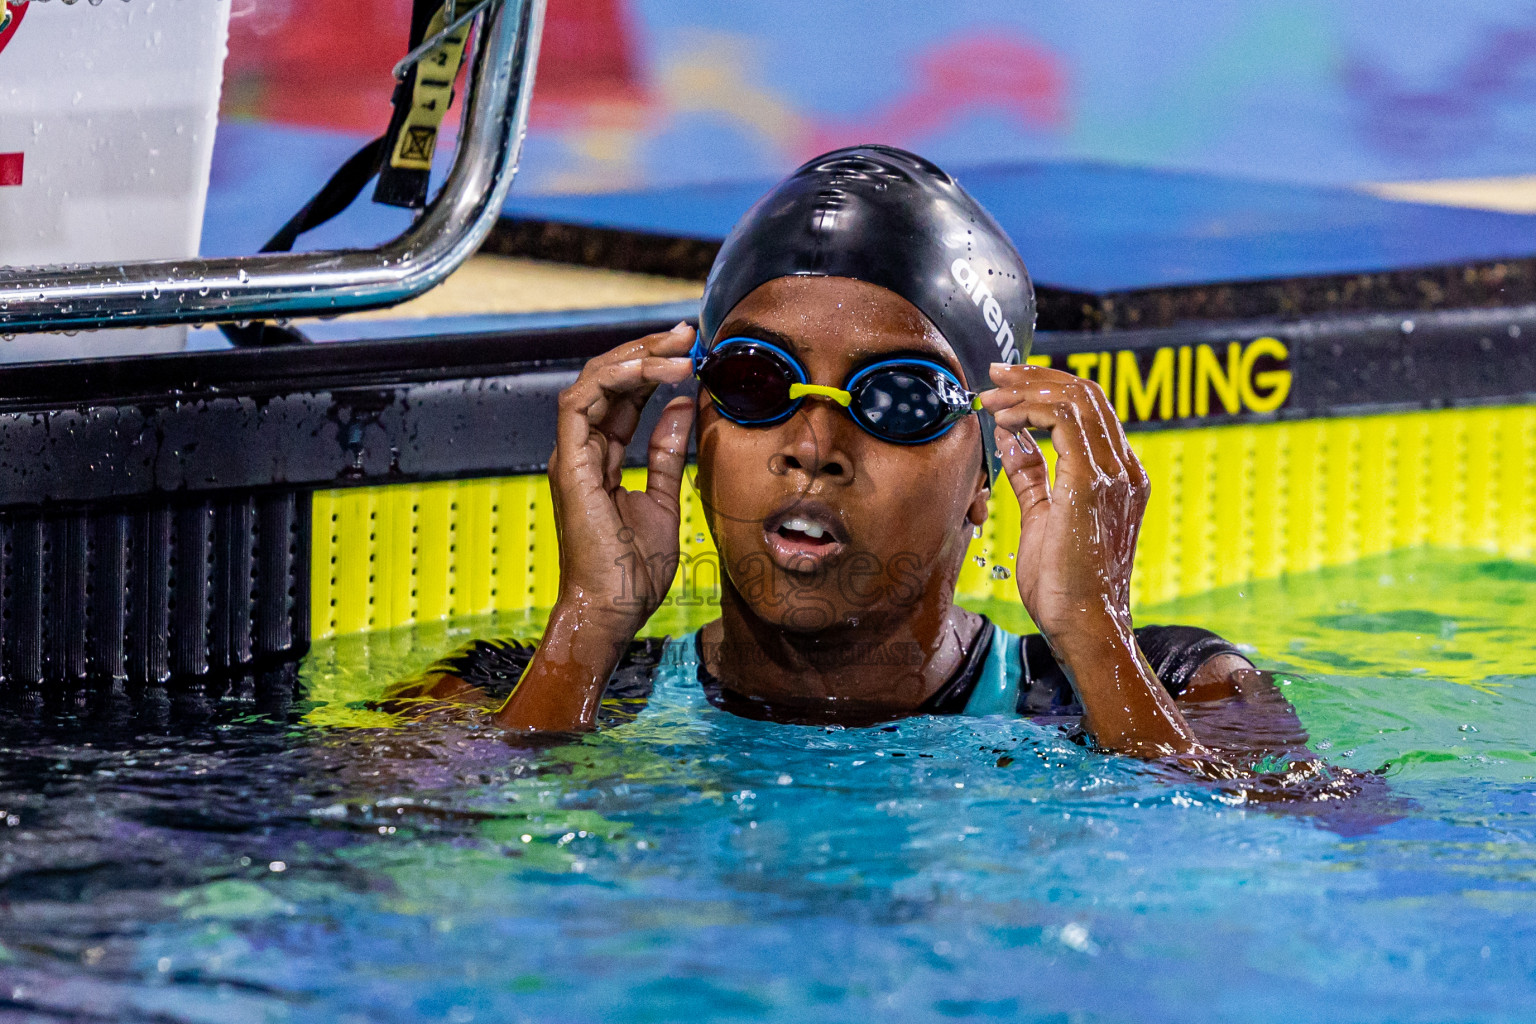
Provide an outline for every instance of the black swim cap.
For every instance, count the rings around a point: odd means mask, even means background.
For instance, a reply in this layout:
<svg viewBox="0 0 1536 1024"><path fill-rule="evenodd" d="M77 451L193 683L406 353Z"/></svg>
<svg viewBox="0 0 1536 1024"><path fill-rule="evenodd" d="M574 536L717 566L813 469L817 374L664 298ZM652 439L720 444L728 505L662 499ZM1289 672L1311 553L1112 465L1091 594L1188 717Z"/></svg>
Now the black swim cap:
<svg viewBox="0 0 1536 1024"><path fill-rule="evenodd" d="M733 228L714 261L704 292L700 335L710 346L725 317L746 295L766 282L785 276L832 276L852 278L881 286L906 299L933 322L957 356L972 391L990 390L989 365L994 362L1022 363L1031 349L1035 318L1034 290L1024 263L1006 234L987 212L944 171L919 156L891 147L868 145L831 151L804 164L756 203ZM990 477L999 467L989 414L981 413L982 437Z"/></svg>

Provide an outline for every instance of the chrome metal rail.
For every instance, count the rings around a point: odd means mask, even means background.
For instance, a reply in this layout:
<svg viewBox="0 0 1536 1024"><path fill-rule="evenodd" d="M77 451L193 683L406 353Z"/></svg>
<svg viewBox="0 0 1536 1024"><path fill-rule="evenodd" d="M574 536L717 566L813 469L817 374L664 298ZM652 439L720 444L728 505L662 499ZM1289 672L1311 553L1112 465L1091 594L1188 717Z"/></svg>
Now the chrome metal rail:
<svg viewBox="0 0 1536 1024"><path fill-rule="evenodd" d="M240 257L34 267L0 267L0 333L15 333L253 320L336 314L397 304L437 285L474 253L497 218L517 167L527 123L546 0L494 0L482 16L482 33L466 97L458 152L442 191L409 231L377 249L253 255Z"/></svg>

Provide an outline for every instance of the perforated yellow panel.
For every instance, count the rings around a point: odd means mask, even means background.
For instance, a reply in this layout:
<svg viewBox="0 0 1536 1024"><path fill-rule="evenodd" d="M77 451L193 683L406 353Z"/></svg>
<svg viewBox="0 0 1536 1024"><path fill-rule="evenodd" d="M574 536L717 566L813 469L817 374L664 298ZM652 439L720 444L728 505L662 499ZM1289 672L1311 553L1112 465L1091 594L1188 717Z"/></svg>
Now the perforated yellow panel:
<svg viewBox="0 0 1536 1024"><path fill-rule="evenodd" d="M1421 545L1479 549L1521 559L1536 556L1536 405L1384 415L1132 434L1132 441L1152 480L1152 494L1141 534L1132 592L1135 604L1155 603L1225 585L1350 562L1366 555ZM550 606L558 590L558 551L546 479L540 476L325 491L314 496L313 635L319 638L449 617ZM1005 485L994 498L991 519L973 548L960 579L961 598L1016 598L1013 581L992 576L995 564L1011 568L1019 527L1018 505ZM718 573L697 496L685 483L682 534L684 561L672 597L690 603L713 600ZM643 486L643 471L629 471L626 483Z"/></svg>

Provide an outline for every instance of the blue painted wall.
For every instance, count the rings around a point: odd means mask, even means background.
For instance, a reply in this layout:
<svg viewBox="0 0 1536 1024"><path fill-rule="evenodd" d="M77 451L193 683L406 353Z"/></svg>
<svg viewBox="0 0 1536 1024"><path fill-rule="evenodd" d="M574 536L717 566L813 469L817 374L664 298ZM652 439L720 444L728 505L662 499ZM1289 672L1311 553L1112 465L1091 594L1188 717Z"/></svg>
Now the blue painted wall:
<svg viewBox="0 0 1536 1024"><path fill-rule="evenodd" d="M521 188L543 191L583 191L764 177L831 145L877 139L910 146L952 166L1024 159L1081 159L1215 172L1249 178L1328 184L1536 172L1536 4L1503 0L1403 0L1348 3L1313 0L1077 0L1049 3L1036 0L732 0L552 0L552 27L576 40L604 32L630 55L626 73L608 87L580 89L579 49L551 41Z"/></svg>

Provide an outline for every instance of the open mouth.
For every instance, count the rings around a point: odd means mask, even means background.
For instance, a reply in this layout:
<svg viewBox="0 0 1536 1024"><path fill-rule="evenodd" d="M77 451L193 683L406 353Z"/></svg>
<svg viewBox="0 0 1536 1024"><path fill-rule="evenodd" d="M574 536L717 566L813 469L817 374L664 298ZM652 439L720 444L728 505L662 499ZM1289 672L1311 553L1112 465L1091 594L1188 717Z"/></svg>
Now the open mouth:
<svg viewBox="0 0 1536 1024"><path fill-rule="evenodd" d="M812 570L844 548L846 541L844 530L831 510L812 504L799 503L770 517L765 523L765 533L771 555L782 568L797 571Z"/></svg>

